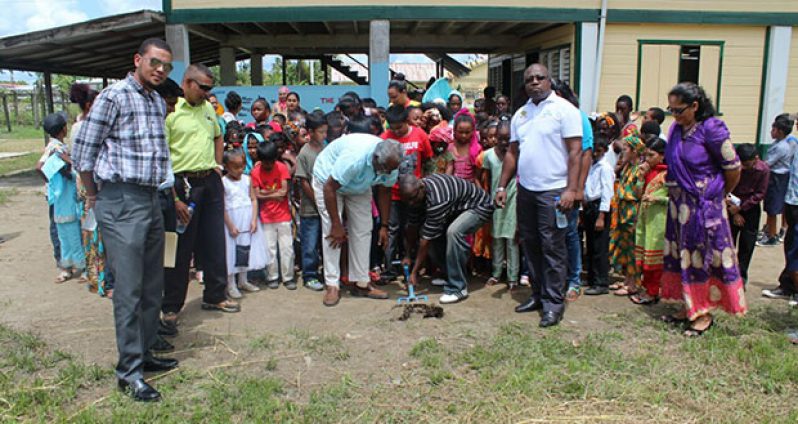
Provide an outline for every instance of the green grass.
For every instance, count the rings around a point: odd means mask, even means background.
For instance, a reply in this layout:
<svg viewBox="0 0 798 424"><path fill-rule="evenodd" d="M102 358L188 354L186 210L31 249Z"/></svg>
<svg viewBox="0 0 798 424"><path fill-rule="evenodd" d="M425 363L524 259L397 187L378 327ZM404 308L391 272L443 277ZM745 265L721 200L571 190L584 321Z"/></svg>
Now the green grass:
<svg viewBox="0 0 798 424"><path fill-rule="evenodd" d="M10 158L0 159L0 176L13 172L23 170L33 169L41 156L41 154L35 153L31 153L24 155Z"/></svg>
<svg viewBox="0 0 798 424"><path fill-rule="evenodd" d="M798 407L791 399L798 397L798 350L787 341L783 330L798 327L798 314L790 314L780 308L756 308L744 320L720 316L716 326L702 338L685 339L679 331L637 311L619 316L612 329L586 335L564 328L543 331L526 324L503 325L493 337L476 341L472 347L464 349L458 340L426 338L416 343L399 363L379 368L376 378L354 378L345 372L358 366L356 362L326 362L342 371L338 377L330 377L302 400L297 400L290 378L285 380L273 372L282 359L278 351L287 345L303 353L330 359L347 347L342 339L298 329L254 339L247 359L269 358L275 366L201 370L186 367L156 382L165 399L160 405L137 405L114 391L112 370L83 364L66 353L50 350L37 336L0 326L0 421L73 422L85 423L106 422L228 423L233 422L308 423L345 422L465 422L480 423L558 420L562 422L649 422L786 423L798 421ZM381 360L379 351L368 351L368 360Z"/></svg>
<svg viewBox="0 0 798 424"><path fill-rule="evenodd" d="M0 128L0 145L2 141L11 140L38 139L40 144L43 146L44 131L41 127L37 129L33 126L15 125L12 126L12 132L8 132L4 122Z"/></svg>

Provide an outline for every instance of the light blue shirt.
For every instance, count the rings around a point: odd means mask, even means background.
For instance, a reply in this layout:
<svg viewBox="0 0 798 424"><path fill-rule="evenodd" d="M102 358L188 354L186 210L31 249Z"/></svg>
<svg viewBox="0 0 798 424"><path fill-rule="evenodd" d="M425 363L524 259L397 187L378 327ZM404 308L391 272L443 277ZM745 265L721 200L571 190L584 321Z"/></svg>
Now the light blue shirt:
<svg viewBox="0 0 798 424"><path fill-rule="evenodd" d="M790 171L790 165L797 146L798 148L798 139L791 135L784 139L775 142L768 148L766 161L772 173L779 174L788 174Z"/></svg>
<svg viewBox="0 0 798 424"><path fill-rule="evenodd" d="M398 177L398 169L388 174L376 174L372 162L375 149L382 140L378 137L368 134L349 134L341 137L328 145L318 156L314 165L313 178L324 183L331 177L342 186L337 191L342 194L362 194L367 192L375 185L382 185L386 187L393 187Z"/></svg>
<svg viewBox="0 0 798 424"><path fill-rule="evenodd" d="M788 205L798 206L798 149L793 155L791 163L789 170L789 181L785 197L785 203L790 204Z"/></svg>
<svg viewBox="0 0 798 424"><path fill-rule="evenodd" d="M589 149L593 149L594 145L592 125L587 114L580 110L582 118L583 135L582 138L582 150L583 152Z"/></svg>

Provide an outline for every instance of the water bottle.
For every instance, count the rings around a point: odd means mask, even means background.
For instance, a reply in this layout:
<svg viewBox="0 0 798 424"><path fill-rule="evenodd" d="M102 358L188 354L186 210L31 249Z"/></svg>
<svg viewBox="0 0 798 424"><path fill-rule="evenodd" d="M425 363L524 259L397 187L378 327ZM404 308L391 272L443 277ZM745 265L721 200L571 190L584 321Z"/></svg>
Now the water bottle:
<svg viewBox="0 0 798 424"><path fill-rule="evenodd" d="M568 216L557 207L561 198L558 195L555 199L555 204L556 222L557 228L563 229L568 227Z"/></svg>
<svg viewBox="0 0 798 424"><path fill-rule="evenodd" d="M81 226L82 230L92 232L97 228L97 224L93 207L86 212L85 217Z"/></svg>
<svg viewBox="0 0 798 424"><path fill-rule="evenodd" d="M184 223L179 219L177 219L176 232L179 234L183 234L186 230L186 229L189 224L195 208L195 204L196 203L192 202L188 204L188 212L189 218L188 222Z"/></svg>

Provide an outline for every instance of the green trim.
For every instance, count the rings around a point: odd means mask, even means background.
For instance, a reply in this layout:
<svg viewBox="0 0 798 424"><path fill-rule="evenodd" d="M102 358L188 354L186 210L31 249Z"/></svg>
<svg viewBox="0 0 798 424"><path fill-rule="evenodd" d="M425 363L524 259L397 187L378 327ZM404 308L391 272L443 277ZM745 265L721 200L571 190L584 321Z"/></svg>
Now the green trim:
<svg viewBox="0 0 798 424"><path fill-rule="evenodd" d="M580 93L581 83L581 72L582 34L582 22L575 22L574 49L574 56L573 60L574 66L574 72L572 76L573 80L571 85L576 93Z"/></svg>
<svg viewBox="0 0 798 424"><path fill-rule="evenodd" d="M182 23L186 24L201 23L259 22L295 22L373 20L379 19L398 20L429 20L474 21L476 16L480 21L512 21L553 22L598 21L598 9L557 8L490 7L486 6L460 7L430 6L416 6L412 7L400 6L314 6L312 7L276 7L213 9L184 9L172 10L166 15L168 23Z"/></svg>
<svg viewBox="0 0 798 424"><path fill-rule="evenodd" d="M328 6L282 7L173 9L170 0L163 0L163 7L168 23L190 23L275 22L343 21L384 19L395 20L446 20L463 21L484 20L547 22L597 22L599 17L600 9L578 8L460 6ZM696 11L625 9L609 9L607 18L609 23L655 23L732 24L798 26L798 13Z"/></svg>
<svg viewBox="0 0 798 424"><path fill-rule="evenodd" d="M635 110L640 110L640 99L642 76L642 51L644 45L676 45L680 46L687 45L697 45L702 46L706 45L713 46L719 46L718 79L717 83L715 104L718 115L722 115L720 108L721 93L723 69L723 65L725 50L725 41L715 40L683 40L661 39L638 39L636 82ZM677 80L674 85L680 82Z"/></svg>
<svg viewBox="0 0 798 424"><path fill-rule="evenodd" d="M607 18L609 22L620 23L668 23L691 24L721 24L734 25L749 24L768 25L791 26L798 25L798 13L739 12L703 11L666 11L631 9L609 9Z"/></svg>
<svg viewBox="0 0 798 424"><path fill-rule="evenodd" d="M768 28L765 32L765 38L761 80L760 95L758 113L757 128L755 138L755 144L762 160L766 158L766 152L764 148L760 136L764 124L764 107L767 78L767 71L770 59L769 55L770 41L770 29Z"/></svg>

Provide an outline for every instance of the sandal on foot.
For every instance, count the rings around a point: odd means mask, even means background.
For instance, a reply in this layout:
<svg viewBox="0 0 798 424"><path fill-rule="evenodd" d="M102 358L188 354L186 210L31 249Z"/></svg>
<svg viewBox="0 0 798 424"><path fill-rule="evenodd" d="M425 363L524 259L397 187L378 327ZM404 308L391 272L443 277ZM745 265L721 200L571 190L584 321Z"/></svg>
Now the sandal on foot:
<svg viewBox="0 0 798 424"><path fill-rule="evenodd" d="M714 319L711 319L709 324L706 328L702 329L698 329L691 326L684 331L683 335L688 338L699 337L703 335L708 330L713 327L714 323Z"/></svg>
<svg viewBox="0 0 798 424"><path fill-rule="evenodd" d="M73 278L74 276L71 271L69 271L63 270L58 276L55 280L54 282L58 284L61 284Z"/></svg>
<svg viewBox="0 0 798 424"><path fill-rule="evenodd" d="M617 296L628 296L635 295L639 292L635 291L631 291L631 290L625 287L624 287L623 288L616 290L613 294Z"/></svg>
<svg viewBox="0 0 798 424"><path fill-rule="evenodd" d="M638 305L650 305L658 303L659 299L656 297L645 297L639 294L634 294L629 297L630 301Z"/></svg>
<svg viewBox="0 0 798 424"><path fill-rule="evenodd" d="M623 282L616 282L618 283L614 283L608 286L608 289L612 291L619 290L625 288L625 286Z"/></svg>
<svg viewBox="0 0 798 424"><path fill-rule="evenodd" d="M568 290L565 299L566 302L574 302L579 299L581 293L580 289L572 288Z"/></svg>
<svg viewBox="0 0 798 424"><path fill-rule="evenodd" d="M499 282L498 278L492 277L487 280L485 285L488 286L494 286L498 284Z"/></svg>

